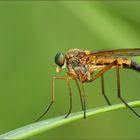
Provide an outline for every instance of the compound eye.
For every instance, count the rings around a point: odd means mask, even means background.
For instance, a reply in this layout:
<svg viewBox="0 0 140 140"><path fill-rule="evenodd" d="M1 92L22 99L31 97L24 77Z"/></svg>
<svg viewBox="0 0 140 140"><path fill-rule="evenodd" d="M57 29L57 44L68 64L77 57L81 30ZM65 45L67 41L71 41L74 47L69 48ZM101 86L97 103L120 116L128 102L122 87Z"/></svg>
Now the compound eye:
<svg viewBox="0 0 140 140"><path fill-rule="evenodd" d="M55 57L55 62L58 66L62 67L64 64L65 58L63 53L57 53Z"/></svg>

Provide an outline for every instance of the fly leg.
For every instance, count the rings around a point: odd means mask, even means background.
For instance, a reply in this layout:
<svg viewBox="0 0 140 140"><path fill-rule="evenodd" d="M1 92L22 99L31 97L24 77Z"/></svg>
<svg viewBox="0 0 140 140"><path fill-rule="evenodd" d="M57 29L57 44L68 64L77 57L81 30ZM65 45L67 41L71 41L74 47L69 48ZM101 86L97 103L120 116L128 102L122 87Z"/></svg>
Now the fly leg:
<svg viewBox="0 0 140 140"><path fill-rule="evenodd" d="M84 109L83 96L81 91L80 86L78 82L77 76L69 72L67 72L67 74L69 77L73 77L73 80L74 78L78 89L80 98L82 109L83 111Z"/></svg>
<svg viewBox="0 0 140 140"><path fill-rule="evenodd" d="M40 117L35 120L35 122L39 121L44 115L46 115L52 106L55 100L54 91L54 82L56 79L61 80L66 80L67 81L68 89L70 89L70 84L69 86L68 78L70 80L74 79L66 76L63 77L53 77L52 82L52 96L51 101L49 105L45 111L44 111ZM72 105L72 95L71 90L69 91L70 95L70 106L69 111L67 115L68 116L71 111Z"/></svg>
<svg viewBox="0 0 140 140"><path fill-rule="evenodd" d="M84 120L86 117L86 98L85 100L86 95L83 83L81 82L82 89L83 95L83 106L84 116Z"/></svg>
<svg viewBox="0 0 140 140"><path fill-rule="evenodd" d="M76 80L76 83L78 88L81 101L82 109L84 112L84 118L86 118L86 105L85 94L86 96L84 86L82 82L80 80L80 83L82 87L82 92L81 91L79 84L77 80L78 79L74 79ZM83 95L82 93L83 92Z"/></svg>
<svg viewBox="0 0 140 140"><path fill-rule="evenodd" d="M46 112L43 112L41 116L35 120L35 122L39 121L44 115L48 113L48 112L55 100L54 93L54 81L56 78L57 77L53 77L52 82L52 97L51 101L49 105L45 111Z"/></svg>
<svg viewBox="0 0 140 140"><path fill-rule="evenodd" d="M110 69L111 69L111 67L115 65L117 61L118 60L114 60L114 61L101 70L90 80L91 82L95 80L101 76L103 74Z"/></svg>
<svg viewBox="0 0 140 140"><path fill-rule="evenodd" d="M84 105L82 97L82 93L78 82L77 78L75 79L76 83L79 93L81 102L82 110L84 110Z"/></svg>
<svg viewBox="0 0 140 140"><path fill-rule="evenodd" d="M91 80L92 81L93 81L100 77L101 75L101 81L102 93L104 97L108 104L108 105L112 105L111 104L106 95L105 96L104 83L104 79L103 74L107 71L113 67L111 66L114 66L116 64L117 60L114 61L98 72Z"/></svg>
<svg viewBox="0 0 140 140"><path fill-rule="evenodd" d="M100 71L90 80L93 81L96 80L98 77L102 76L104 72L105 72L108 70L116 63L116 60L111 63ZM82 85L82 90L83 90L83 110L84 110L84 118L86 118L86 100L85 100L85 90L84 89L83 83L81 82ZM103 95L107 98L104 92L104 83L103 83L103 79L102 78L103 92L104 94ZM109 102L109 103L111 103ZM102 77L103 78L103 77Z"/></svg>
<svg viewBox="0 0 140 140"><path fill-rule="evenodd" d="M104 82L104 75L102 73L101 78L101 84L102 94L107 102L109 106L110 104L111 106L111 104L105 93Z"/></svg>
<svg viewBox="0 0 140 140"><path fill-rule="evenodd" d="M69 91L70 99L70 105L69 110L66 116L64 117L67 118L71 112L72 108L72 93L69 81L68 77L66 80Z"/></svg>
<svg viewBox="0 0 140 140"><path fill-rule="evenodd" d="M120 75L119 68L119 64L117 63L116 71L117 79L117 91L119 99L123 102L126 106L127 107L138 117L140 118L140 116L132 107L128 105L126 101L121 97L120 86Z"/></svg>

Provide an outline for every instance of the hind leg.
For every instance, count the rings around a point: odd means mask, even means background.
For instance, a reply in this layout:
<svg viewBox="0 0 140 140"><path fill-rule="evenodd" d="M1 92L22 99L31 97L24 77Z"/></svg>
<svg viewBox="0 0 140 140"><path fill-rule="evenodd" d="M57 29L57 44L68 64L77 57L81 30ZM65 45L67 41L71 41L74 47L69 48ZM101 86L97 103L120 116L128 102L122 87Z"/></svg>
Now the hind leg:
<svg viewBox="0 0 140 140"><path fill-rule="evenodd" d="M119 64L117 63L116 71L117 79L117 90L118 98L131 110L136 116L140 118L140 116L132 107L128 105L126 101L121 97L120 86L120 77L119 68Z"/></svg>

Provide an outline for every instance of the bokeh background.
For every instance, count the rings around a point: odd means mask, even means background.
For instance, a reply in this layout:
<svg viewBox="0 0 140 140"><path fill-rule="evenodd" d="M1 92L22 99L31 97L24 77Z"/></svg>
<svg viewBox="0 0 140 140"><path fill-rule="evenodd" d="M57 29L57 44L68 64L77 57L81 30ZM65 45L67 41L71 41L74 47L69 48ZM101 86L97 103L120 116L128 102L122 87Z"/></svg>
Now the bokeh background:
<svg viewBox="0 0 140 140"><path fill-rule="evenodd" d="M2 2L1 0L0 5L0 113L0 134L19 127L32 123L45 109L50 102L51 96L51 81L53 76L58 75L64 75L66 71L56 74L54 65L54 57L57 52L65 52L72 48L79 48L89 50L116 49L123 48L140 48L140 1L87 1L39 1L24 1L20 2L16 1L8 1ZM140 119L135 116L132 112L127 109L122 110L113 111L91 117L68 124L33 137L31 139L82 139L140 139ZM140 73L129 70L121 70L121 92L126 101L140 100ZM49 112L43 119L54 117L67 113L69 106L69 99L68 90L65 81L56 81L55 88L55 95L56 101L55 103ZM89 108L99 107L107 105L101 94L100 79L90 84L85 84L87 96L86 97L88 109ZM105 73L105 79L106 93L112 104L120 103L119 99L117 98L115 70L111 70ZM71 84L73 92L73 112L80 111L81 109L77 88L72 80ZM135 60L140 63L140 57L137 57ZM136 111L140 113L140 108L136 108Z"/></svg>

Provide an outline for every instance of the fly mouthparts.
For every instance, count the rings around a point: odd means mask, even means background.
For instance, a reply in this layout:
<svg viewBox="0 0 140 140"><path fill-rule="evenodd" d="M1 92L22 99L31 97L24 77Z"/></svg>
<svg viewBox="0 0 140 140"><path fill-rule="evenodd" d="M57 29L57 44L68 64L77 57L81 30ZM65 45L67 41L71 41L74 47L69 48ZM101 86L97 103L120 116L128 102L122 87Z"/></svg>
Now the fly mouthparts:
<svg viewBox="0 0 140 140"><path fill-rule="evenodd" d="M52 64L53 67L57 67L57 65L56 64Z"/></svg>

